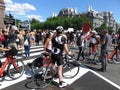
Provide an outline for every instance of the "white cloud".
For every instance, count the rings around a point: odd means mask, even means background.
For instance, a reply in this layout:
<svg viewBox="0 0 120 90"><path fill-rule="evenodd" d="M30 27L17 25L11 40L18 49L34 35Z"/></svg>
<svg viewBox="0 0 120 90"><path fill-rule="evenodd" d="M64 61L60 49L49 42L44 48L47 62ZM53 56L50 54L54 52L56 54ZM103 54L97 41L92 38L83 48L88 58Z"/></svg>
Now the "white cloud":
<svg viewBox="0 0 120 90"><path fill-rule="evenodd" d="M16 3L12 1L14 0L4 0L6 6L5 11L8 12L10 11L16 18L20 17L21 20L22 18L21 17L27 18L31 19L34 18L42 22L43 21L44 21L41 16L37 15L29 15L31 14L27 15L27 12L35 11L36 9L34 6L28 3Z"/></svg>
<svg viewBox="0 0 120 90"><path fill-rule="evenodd" d="M32 19L33 18L42 22L45 20L42 20L42 16L36 15L29 15L25 17L28 17L26 18Z"/></svg>
<svg viewBox="0 0 120 90"><path fill-rule="evenodd" d="M3 1L7 4L12 4L13 3L12 0L5 0Z"/></svg>
<svg viewBox="0 0 120 90"><path fill-rule="evenodd" d="M35 11L36 9L34 6L28 3L13 3L13 1L11 0L4 0L5 2L6 8L5 9L6 11L10 11L15 14L20 15L25 15L27 11L28 12L31 11Z"/></svg>

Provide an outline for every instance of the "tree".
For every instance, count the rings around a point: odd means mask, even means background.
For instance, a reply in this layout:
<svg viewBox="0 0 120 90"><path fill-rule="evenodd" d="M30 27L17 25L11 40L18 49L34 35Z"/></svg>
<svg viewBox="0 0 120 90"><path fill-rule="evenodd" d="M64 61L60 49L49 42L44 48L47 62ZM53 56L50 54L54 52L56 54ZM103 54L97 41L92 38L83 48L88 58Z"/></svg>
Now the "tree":
<svg viewBox="0 0 120 90"><path fill-rule="evenodd" d="M33 23L39 23L40 21L34 18L33 17L30 21L31 25Z"/></svg>
<svg viewBox="0 0 120 90"><path fill-rule="evenodd" d="M19 27L19 22L21 22L21 20L17 19L16 20L16 26Z"/></svg>
<svg viewBox="0 0 120 90"><path fill-rule="evenodd" d="M107 26L105 22L100 26L101 31L102 30L107 29Z"/></svg>
<svg viewBox="0 0 120 90"><path fill-rule="evenodd" d="M36 28L43 29L49 29L53 30L58 26L62 26L65 28L63 29L74 28L76 30L81 30L82 28L83 23L85 22L89 22L92 27L92 24L91 24L89 19L85 16L78 17L76 16L74 17L54 17L48 18L45 22L41 23L39 22L35 22L37 21L33 19L31 22L31 28L33 28L38 29ZM39 24L36 24L37 23ZM40 26L37 26L38 25Z"/></svg>
<svg viewBox="0 0 120 90"><path fill-rule="evenodd" d="M113 27L108 27L107 29L109 34L111 34L115 31L111 28Z"/></svg>

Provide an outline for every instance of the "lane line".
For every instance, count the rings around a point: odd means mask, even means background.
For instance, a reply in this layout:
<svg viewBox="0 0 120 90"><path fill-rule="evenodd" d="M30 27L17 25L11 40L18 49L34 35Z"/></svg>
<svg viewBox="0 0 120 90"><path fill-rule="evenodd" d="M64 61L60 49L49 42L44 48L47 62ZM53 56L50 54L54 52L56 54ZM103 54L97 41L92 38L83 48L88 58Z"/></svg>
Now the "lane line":
<svg viewBox="0 0 120 90"><path fill-rule="evenodd" d="M119 89L120 90L120 86L112 81L103 76L96 72L92 70L89 70L96 75L110 84L115 87Z"/></svg>

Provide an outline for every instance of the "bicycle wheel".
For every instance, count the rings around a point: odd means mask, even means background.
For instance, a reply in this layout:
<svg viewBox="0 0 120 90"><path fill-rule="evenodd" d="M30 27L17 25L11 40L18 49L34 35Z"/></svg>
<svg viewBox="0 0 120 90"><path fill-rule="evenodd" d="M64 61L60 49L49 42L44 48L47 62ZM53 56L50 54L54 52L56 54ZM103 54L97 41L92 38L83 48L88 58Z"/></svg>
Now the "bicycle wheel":
<svg viewBox="0 0 120 90"><path fill-rule="evenodd" d="M64 64L63 67L63 77L67 78L68 79L75 77L79 72L79 68L80 70L79 65L75 62L68 62Z"/></svg>
<svg viewBox="0 0 120 90"><path fill-rule="evenodd" d="M116 56L115 54L111 60L113 63L114 64L120 64L120 51L118 49ZM110 61L109 63L111 63Z"/></svg>
<svg viewBox="0 0 120 90"><path fill-rule="evenodd" d="M42 73L42 70L43 68L39 66L36 66L36 61L33 61L32 64L32 68L31 66L33 74L38 74Z"/></svg>
<svg viewBox="0 0 120 90"><path fill-rule="evenodd" d="M20 60L16 60L16 63L18 68L17 70L11 62L8 66L8 67L7 71L10 78L14 79L18 79L19 78L23 75L24 71L24 65L23 61Z"/></svg>
<svg viewBox="0 0 120 90"><path fill-rule="evenodd" d="M94 56L93 60L94 58L94 64L101 64L100 59L100 53L97 52Z"/></svg>
<svg viewBox="0 0 120 90"><path fill-rule="evenodd" d="M53 82L53 77L51 72L49 68L47 66L46 69L43 73L39 75L35 75L35 80L36 78L35 82L36 80L36 85L40 87L38 88L44 88L51 84L52 80Z"/></svg>

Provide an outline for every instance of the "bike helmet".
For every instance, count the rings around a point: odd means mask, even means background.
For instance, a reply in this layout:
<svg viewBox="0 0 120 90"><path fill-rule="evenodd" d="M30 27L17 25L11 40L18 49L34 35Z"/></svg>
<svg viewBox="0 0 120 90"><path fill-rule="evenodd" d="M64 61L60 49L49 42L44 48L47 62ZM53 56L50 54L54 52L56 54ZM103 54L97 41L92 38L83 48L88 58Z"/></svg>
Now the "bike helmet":
<svg viewBox="0 0 120 90"><path fill-rule="evenodd" d="M63 27L62 26L58 26L56 29L56 32L59 34L63 32Z"/></svg>

